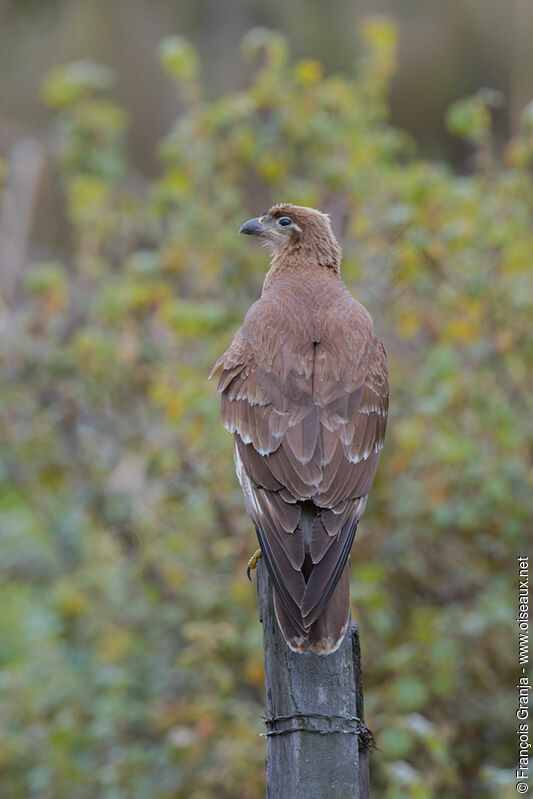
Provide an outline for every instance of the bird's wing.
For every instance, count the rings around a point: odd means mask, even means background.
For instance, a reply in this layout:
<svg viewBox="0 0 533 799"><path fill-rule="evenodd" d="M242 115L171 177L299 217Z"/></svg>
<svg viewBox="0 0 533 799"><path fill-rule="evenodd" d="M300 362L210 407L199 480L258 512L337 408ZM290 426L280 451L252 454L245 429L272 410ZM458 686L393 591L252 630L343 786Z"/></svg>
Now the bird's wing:
<svg viewBox="0 0 533 799"><path fill-rule="evenodd" d="M318 343L307 336L298 319L260 301L249 311L244 324L212 371L222 369L219 386L222 397L222 420L227 429L235 434L235 460L247 510L256 527L263 554L281 602L295 628L305 636L326 605L343 571L377 466L383 442L388 404L387 364L383 347L375 336L371 319L357 302L349 298L324 318L324 331ZM309 501L319 507L308 513Z"/></svg>

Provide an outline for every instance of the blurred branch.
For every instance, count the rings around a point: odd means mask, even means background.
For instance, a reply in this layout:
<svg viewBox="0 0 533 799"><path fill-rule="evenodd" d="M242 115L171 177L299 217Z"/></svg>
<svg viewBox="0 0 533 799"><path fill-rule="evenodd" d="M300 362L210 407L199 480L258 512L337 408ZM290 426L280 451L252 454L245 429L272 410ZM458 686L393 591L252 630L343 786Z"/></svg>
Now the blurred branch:
<svg viewBox="0 0 533 799"><path fill-rule="evenodd" d="M35 204L45 163L45 148L37 138L27 137L16 143L10 152L7 184L3 193L0 211L0 295L6 304L12 304L20 286L26 265L29 241L33 224Z"/></svg>

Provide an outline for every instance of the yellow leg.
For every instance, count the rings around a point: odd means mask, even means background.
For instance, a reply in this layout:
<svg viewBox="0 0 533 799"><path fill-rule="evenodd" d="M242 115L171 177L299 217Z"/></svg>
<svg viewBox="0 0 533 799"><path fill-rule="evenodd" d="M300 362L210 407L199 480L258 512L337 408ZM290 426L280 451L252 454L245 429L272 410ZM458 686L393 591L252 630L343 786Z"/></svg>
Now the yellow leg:
<svg viewBox="0 0 533 799"><path fill-rule="evenodd" d="M257 563L262 556L262 552L260 548L254 552L248 563L247 570L247 576L251 581L251 573L250 575L251 570L256 568Z"/></svg>

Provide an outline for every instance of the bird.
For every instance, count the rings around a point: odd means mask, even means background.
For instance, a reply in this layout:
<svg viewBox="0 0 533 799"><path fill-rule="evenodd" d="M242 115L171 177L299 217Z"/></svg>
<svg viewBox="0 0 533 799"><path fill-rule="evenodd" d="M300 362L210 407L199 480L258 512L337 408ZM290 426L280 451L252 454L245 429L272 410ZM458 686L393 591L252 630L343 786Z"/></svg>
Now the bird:
<svg viewBox="0 0 533 799"><path fill-rule="evenodd" d="M340 276L341 252L328 215L308 207L281 203L241 225L239 233L257 237L270 252L271 260L260 297L250 308L228 347L213 367L211 374L219 373L222 423L234 436L234 460L246 510L255 527L260 547L249 566L262 556L273 584L275 614L286 644L295 652L333 653L343 641L350 618L349 556L357 527L364 512L384 442L389 402L388 367L384 346L376 334L370 313L352 296Z"/></svg>

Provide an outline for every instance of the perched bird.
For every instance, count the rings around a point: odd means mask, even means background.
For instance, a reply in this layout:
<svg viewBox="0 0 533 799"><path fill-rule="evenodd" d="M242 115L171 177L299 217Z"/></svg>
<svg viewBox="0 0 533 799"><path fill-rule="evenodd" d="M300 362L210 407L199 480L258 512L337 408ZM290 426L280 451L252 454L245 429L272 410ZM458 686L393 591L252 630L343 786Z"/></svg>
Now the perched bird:
<svg viewBox="0 0 533 799"><path fill-rule="evenodd" d="M359 520L363 515L383 446L389 399L387 359L368 311L350 295L340 276L341 250L332 231L328 216L314 209L281 203L260 217L247 221L238 232L259 237L273 254L260 299L252 305L230 345L214 366L211 374L222 370L218 388L221 395L223 425L234 434L234 452L237 475L242 488L246 509L255 526L261 550L274 586L274 606L279 625L289 648L300 653L309 649L321 655L336 651L344 637L350 617L348 558Z"/></svg>

